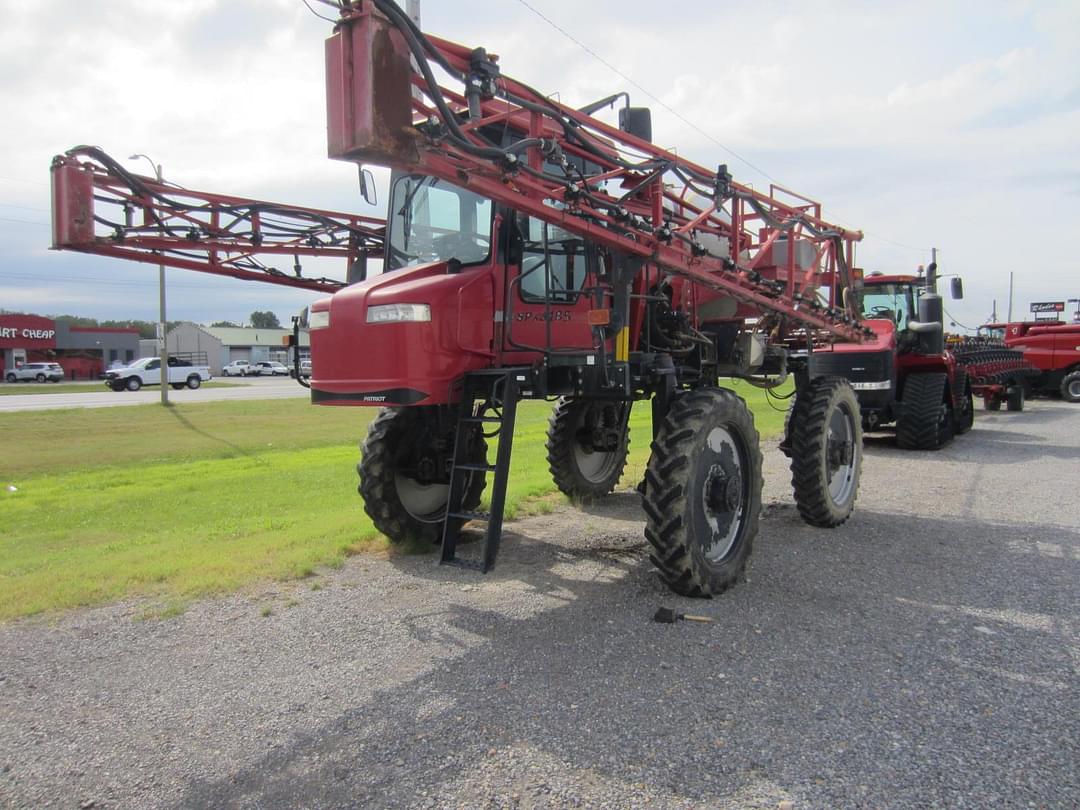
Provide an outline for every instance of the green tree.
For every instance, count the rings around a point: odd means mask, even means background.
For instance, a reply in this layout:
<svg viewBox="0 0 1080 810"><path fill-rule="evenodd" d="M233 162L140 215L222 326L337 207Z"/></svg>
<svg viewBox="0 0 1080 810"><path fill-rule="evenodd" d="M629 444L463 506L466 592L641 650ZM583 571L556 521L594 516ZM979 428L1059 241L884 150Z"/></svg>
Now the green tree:
<svg viewBox="0 0 1080 810"><path fill-rule="evenodd" d="M211 328L240 328L241 325L227 320L218 321L211 324Z"/></svg>
<svg viewBox="0 0 1080 810"><path fill-rule="evenodd" d="M276 314L270 311L253 311L250 316L251 327L267 329L277 329L282 327Z"/></svg>

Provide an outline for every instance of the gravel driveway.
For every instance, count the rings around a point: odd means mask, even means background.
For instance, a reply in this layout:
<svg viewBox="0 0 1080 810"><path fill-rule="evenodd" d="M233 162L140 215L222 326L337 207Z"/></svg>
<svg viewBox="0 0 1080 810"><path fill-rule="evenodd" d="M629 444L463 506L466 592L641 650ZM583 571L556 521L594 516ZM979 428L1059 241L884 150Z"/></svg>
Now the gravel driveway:
<svg viewBox="0 0 1080 810"><path fill-rule="evenodd" d="M939 453L900 453L888 439L869 438L860 500L853 520L836 531L805 527L791 505L784 461L774 447L766 450L766 511L746 584L711 602L679 599L661 588L647 564L637 495L622 492L588 512L569 509L511 524L493 575L438 568L430 557L386 560L361 556L311 581L195 604L177 618L141 621L147 605L132 603L0 627L0 807L774 807L1078 807L1080 781L1080 407L1040 400L1022 414L979 412L975 430ZM714 616L716 624L654 624L650 618L660 604Z"/></svg>

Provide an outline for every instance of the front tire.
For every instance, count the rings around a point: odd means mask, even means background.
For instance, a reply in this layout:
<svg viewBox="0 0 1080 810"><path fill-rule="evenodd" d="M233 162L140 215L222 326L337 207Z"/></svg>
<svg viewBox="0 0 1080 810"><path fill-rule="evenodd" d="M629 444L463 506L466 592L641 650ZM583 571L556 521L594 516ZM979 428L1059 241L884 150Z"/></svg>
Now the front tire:
<svg viewBox="0 0 1080 810"><path fill-rule="evenodd" d="M947 375L943 373L912 373L906 380L902 397L902 413L897 421L896 436L898 446L904 449L919 450L938 450L952 438L952 410L947 399Z"/></svg>
<svg viewBox="0 0 1080 810"><path fill-rule="evenodd" d="M651 558L662 580L676 593L694 597L710 597L721 593L739 580L751 552L753 539L757 532L763 484L759 440L752 416L743 400L728 390L704 389L684 394L673 403L654 441L646 473L645 511L647 518L645 536L654 548Z"/></svg>
<svg viewBox="0 0 1080 810"><path fill-rule="evenodd" d="M836 527L845 522L852 513L857 496L862 462L862 425L857 397L848 380L836 377L822 377L811 382L799 395L792 410L788 434L791 459L792 483L797 508L804 521L811 525L826 528Z"/></svg>
<svg viewBox="0 0 1080 810"><path fill-rule="evenodd" d="M1060 384L1060 392L1063 399L1068 402L1075 403L1080 402L1080 371L1074 371L1065 375Z"/></svg>
<svg viewBox="0 0 1080 810"><path fill-rule="evenodd" d="M126 380L125 386L128 391L135 392L139 390L142 386L141 380L137 377L131 377Z"/></svg>
<svg viewBox="0 0 1080 810"><path fill-rule="evenodd" d="M432 544L440 542L449 491L449 471L443 463L453 455L453 429L439 434L437 407L416 406L403 408L384 408L370 425L368 434L362 445L362 458L357 468L360 478L358 490L364 501L364 508L376 527L393 543L398 544L411 540ZM462 507L471 512L478 507L487 480L482 472L469 472ZM485 463L487 447L478 425L469 444L468 460L473 463ZM453 418L443 422L453 424Z"/></svg>
<svg viewBox="0 0 1080 810"><path fill-rule="evenodd" d="M563 397L557 402L549 422L546 446L550 472L558 489L570 498L586 501L602 497L610 493L620 480L626 462L629 443L628 427L629 403L577 400Z"/></svg>
<svg viewBox="0 0 1080 810"><path fill-rule="evenodd" d="M15 383L17 380L17 376L13 373L8 373L5 378L8 383Z"/></svg>

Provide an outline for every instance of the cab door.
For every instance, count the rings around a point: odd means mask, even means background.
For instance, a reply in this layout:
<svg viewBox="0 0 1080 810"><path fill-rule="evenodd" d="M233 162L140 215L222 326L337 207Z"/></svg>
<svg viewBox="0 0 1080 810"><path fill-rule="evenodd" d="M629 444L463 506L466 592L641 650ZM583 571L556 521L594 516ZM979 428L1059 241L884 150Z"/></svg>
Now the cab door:
<svg viewBox="0 0 1080 810"><path fill-rule="evenodd" d="M506 268L501 349L507 364L529 363L545 352L577 353L584 354L595 351L593 333L587 322L587 312L593 308L592 293L601 260L600 254L580 237L536 218L511 212L511 258Z"/></svg>

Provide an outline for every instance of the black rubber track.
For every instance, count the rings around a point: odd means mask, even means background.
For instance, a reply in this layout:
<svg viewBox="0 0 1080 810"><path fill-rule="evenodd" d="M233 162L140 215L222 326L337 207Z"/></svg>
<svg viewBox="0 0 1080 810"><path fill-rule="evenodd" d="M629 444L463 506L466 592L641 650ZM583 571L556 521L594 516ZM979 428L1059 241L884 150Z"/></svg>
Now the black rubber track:
<svg viewBox="0 0 1080 810"><path fill-rule="evenodd" d="M628 404L576 400L564 397L557 402L549 421L546 445L548 465L554 482L560 491L572 499L586 502L608 495L618 483L625 467L629 445L629 431L627 426L618 450L600 454L605 457L603 467L591 475L582 469L574 451L580 446L579 432L586 428L585 420L596 417L607 408L607 418L625 422L624 411Z"/></svg>
<svg viewBox="0 0 1080 810"><path fill-rule="evenodd" d="M849 518L857 497L862 461L862 422L856 394L847 379L836 377L821 377L811 382L800 392L791 413L789 434L793 491L799 513L808 524L824 528L839 526ZM853 444L852 485L849 492L839 501L833 498L829 489L828 448L829 425L838 408L849 417Z"/></svg>
<svg viewBox="0 0 1080 810"><path fill-rule="evenodd" d="M907 376L902 397L902 413L897 421L896 434L898 446L904 449L919 450L936 450L944 446L952 436L952 422L951 407L943 413L943 408L946 404L947 375L943 373L914 373Z"/></svg>
<svg viewBox="0 0 1080 810"><path fill-rule="evenodd" d="M959 404L954 408L954 431L956 435L961 435L971 430L974 424L974 399L970 380L966 370L957 367L955 374L955 380L954 384L961 393Z"/></svg>
<svg viewBox="0 0 1080 810"><path fill-rule="evenodd" d="M1080 371L1074 371L1064 376L1060 385L1060 391L1062 398L1066 401L1074 403L1080 402Z"/></svg>
<svg viewBox="0 0 1080 810"><path fill-rule="evenodd" d="M410 513L401 502L397 490L395 461L411 442L426 442L432 440L423 426L423 415L420 407L403 408L383 408L370 425L368 433L361 447L362 457L357 469L360 479L358 490L364 501L364 508L378 530L393 543L402 543L411 540L423 543L440 543L443 524L438 515L428 516L428 520L422 520ZM465 510L475 510L479 505L487 479L482 473L471 473L463 505ZM486 460L486 443L478 431L468 454L471 461L482 463Z"/></svg>
<svg viewBox="0 0 1080 810"><path fill-rule="evenodd" d="M703 389L681 395L671 406L651 447L652 451L646 472L646 493L642 501L647 516L645 535L655 551L650 558L667 586L677 593L692 597L711 597L719 594L738 581L750 556L753 541L758 529L763 481L759 438L752 417L743 400L730 391L719 389ZM707 559L704 532L695 531L695 524L700 526L704 505L700 484L709 462L709 440L711 432L717 427L724 428L741 443L744 482L740 495L742 516L733 547L720 561Z"/></svg>

